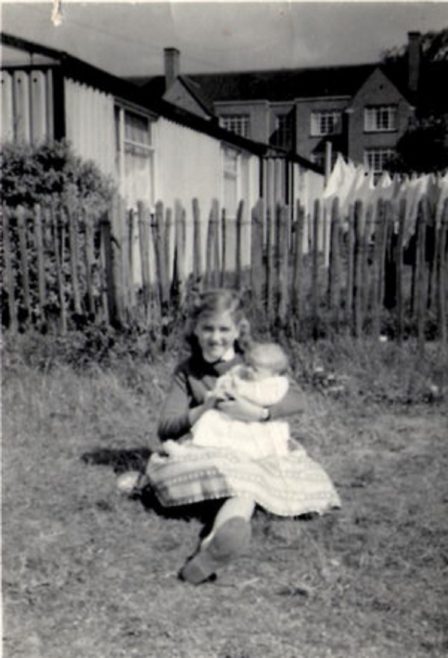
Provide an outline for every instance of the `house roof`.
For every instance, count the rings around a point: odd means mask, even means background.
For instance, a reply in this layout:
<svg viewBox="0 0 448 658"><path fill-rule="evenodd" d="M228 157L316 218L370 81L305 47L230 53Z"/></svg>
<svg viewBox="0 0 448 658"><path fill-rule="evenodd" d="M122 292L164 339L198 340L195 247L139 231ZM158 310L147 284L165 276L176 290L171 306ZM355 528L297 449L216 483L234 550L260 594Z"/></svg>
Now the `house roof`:
<svg viewBox="0 0 448 658"><path fill-rule="evenodd" d="M380 66L384 72L405 95L406 89L406 72L392 67L384 67L374 63L366 64L311 68L256 71L190 75L182 77L200 89L209 106L214 102L268 100L272 102L292 101L301 98L346 96L352 97L374 70ZM128 78L132 83L145 88L157 97L164 94L164 76L155 76L151 78L145 77Z"/></svg>
<svg viewBox="0 0 448 658"><path fill-rule="evenodd" d="M202 118L186 110L165 101L160 97L148 93L148 89L113 75L64 52L51 48L11 35L1 32L0 37L1 43L11 47L53 58L63 74L80 81L90 84L96 88L106 91L146 109L156 115L162 116L168 119L202 133L207 134L228 144L260 156L267 155L282 157L287 157L307 168L322 174L322 169L308 160L298 155L292 154L240 136L219 126L217 122Z"/></svg>
<svg viewBox="0 0 448 658"><path fill-rule="evenodd" d="M213 74L194 74L181 77L186 87L210 110L215 102L247 101L266 100L273 102L291 101L302 98L347 96L352 97L375 69L380 68L407 100L420 106L435 105L439 108L448 106L448 97L441 82L448 74L448 61L441 61L429 63L422 61L420 87L418 97L411 93L408 87L408 74L407 61L405 59L396 62L333 66L327 67L238 72L228 72ZM161 98L165 90L164 76L127 78L130 82L148 91L152 97Z"/></svg>
<svg viewBox="0 0 448 658"><path fill-rule="evenodd" d="M200 84L206 96L216 101L250 100L291 101L297 98L324 96L352 96L374 69L373 65L359 65L355 66L261 71L237 73L209 74L190 76L194 81Z"/></svg>

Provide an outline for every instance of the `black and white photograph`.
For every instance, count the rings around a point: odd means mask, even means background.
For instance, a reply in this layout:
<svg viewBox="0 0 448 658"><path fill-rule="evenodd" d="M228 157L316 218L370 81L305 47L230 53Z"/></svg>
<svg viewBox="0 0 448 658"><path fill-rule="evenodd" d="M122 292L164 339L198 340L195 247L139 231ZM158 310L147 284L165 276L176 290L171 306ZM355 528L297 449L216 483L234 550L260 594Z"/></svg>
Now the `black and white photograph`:
<svg viewBox="0 0 448 658"><path fill-rule="evenodd" d="M447 658L448 643L448 2L392 1L143 1L1 0L1 214L2 520L1 651L4 658Z"/></svg>

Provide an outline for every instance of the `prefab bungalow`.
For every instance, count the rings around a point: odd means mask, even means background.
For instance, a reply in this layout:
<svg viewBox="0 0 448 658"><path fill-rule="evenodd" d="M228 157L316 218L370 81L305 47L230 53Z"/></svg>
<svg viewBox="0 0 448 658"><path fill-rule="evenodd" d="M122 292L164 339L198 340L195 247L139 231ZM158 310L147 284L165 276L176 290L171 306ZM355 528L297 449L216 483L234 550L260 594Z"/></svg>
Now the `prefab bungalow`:
<svg viewBox="0 0 448 658"><path fill-rule="evenodd" d="M159 98L149 98L147 93L130 82L110 74L63 52L2 33L2 103L1 140L37 144L43 141L66 138L77 154L96 163L100 170L113 178L128 209L135 208L139 200L152 210L159 199L168 207L173 208L177 199L185 209L187 214L187 270L192 270L192 249L188 248L192 238L192 199L197 198L202 222L207 223L212 200L216 199L229 218L234 218L241 200L248 220L250 210L261 196L270 204L279 201L289 203L293 217L297 195L310 211L314 200L322 195L323 174L320 168L299 157L237 135L221 127L213 117L202 117ZM249 240L245 239L244 259L248 265L250 255ZM140 280L139 265L135 269L136 284ZM138 264L138 247L136 243L136 260ZM120 232L120 227L114 226L114 231Z"/></svg>

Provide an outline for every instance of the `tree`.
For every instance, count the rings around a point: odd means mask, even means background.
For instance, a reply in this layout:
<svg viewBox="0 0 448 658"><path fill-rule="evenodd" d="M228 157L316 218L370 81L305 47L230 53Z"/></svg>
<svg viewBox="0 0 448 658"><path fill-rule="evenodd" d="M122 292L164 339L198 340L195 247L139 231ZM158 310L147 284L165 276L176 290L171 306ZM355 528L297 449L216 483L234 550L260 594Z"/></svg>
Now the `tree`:
<svg viewBox="0 0 448 658"><path fill-rule="evenodd" d="M421 70L419 88L414 98L415 106L415 118L406 132L397 143L396 154L389 164L389 170L404 173L416 172L421 173L440 171L448 168L448 105L444 81L448 76L448 27L437 32L431 31L421 35ZM408 44L392 48L383 53L383 64L394 69L407 70Z"/></svg>
<svg viewBox="0 0 448 658"><path fill-rule="evenodd" d="M426 62L448 62L448 27L437 32L433 31L429 31L421 35L421 48L422 56ZM408 53L408 44L404 44L400 46L395 46L384 51L382 57L382 62L385 64L395 63L407 59Z"/></svg>

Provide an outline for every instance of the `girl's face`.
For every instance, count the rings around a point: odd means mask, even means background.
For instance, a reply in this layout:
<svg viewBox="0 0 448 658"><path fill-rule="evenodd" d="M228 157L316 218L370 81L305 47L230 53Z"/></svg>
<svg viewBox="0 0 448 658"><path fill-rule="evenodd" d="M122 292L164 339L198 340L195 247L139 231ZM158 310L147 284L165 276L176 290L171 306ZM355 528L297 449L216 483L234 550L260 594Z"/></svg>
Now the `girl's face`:
<svg viewBox="0 0 448 658"><path fill-rule="evenodd" d="M203 316L198 319L194 332L196 336L203 355L206 360L212 362L221 359L228 350L233 347L235 341L239 335L239 328L228 311L220 314Z"/></svg>

